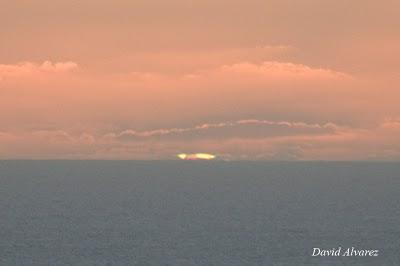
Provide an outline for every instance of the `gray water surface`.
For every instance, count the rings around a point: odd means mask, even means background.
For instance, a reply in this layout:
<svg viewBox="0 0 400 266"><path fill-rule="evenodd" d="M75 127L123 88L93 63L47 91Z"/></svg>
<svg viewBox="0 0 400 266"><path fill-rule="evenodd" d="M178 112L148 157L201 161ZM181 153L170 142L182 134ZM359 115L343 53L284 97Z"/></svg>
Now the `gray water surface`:
<svg viewBox="0 0 400 266"><path fill-rule="evenodd" d="M147 161L0 161L0 265L400 265L400 163L351 162L216 162ZM339 248L379 249L379 256L366 258L354 257L311 257L313 247Z"/></svg>

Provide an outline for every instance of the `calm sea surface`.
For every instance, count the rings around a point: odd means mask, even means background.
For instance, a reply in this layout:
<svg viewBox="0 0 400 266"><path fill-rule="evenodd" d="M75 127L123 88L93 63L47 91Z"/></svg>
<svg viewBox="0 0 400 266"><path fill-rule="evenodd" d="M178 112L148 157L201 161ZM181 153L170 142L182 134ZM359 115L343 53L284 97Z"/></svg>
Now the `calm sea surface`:
<svg viewBox="0 0 400 266"><path fill-rule="evenodd" d="M137 161L0 161L0 265L360 265L400 265L400 163L340 162L237 162ZM326 248L339 248L379 249L379 256L370 258L340 257L319 258L311 257L313 247Z"/></svg>

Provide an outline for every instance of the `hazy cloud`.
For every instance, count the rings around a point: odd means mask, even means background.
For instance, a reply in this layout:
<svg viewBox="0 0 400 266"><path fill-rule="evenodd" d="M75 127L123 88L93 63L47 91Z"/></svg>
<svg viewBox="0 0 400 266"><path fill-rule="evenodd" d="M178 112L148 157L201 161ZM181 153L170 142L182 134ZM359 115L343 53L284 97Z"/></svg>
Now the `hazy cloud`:
<svg viewBox="0 0 400 266"><path fill-rule="evenodd" d="M17 64L0 64L0 77L18 77L26 75L31 75L36 73L51 72L56 72L54 73L63 72L67 72L72 71L78 68L77 63L68 61L69 62L56 62L54 63L50 61L46 61L40 64L31 62L24 62Z"/></svg>
<svg viewBox="0 0 400 266"><path fill-rule="evenodd" d="M167 138L171 136L182 140L189 138L221 138L225 139L235 137L254 137L263 138L273 136L277 136L297 134L317 134L332 133L337 127L334 123L318 124L309 124L302 122L274 121L250 119L227 122L201 124L193 127L181 128L168 128L145 131L138 131L130 129L125 130L117 134L113 133L107 134L108 137L112 136L122 140L131 140L155 137L162 137Z"/></svg>

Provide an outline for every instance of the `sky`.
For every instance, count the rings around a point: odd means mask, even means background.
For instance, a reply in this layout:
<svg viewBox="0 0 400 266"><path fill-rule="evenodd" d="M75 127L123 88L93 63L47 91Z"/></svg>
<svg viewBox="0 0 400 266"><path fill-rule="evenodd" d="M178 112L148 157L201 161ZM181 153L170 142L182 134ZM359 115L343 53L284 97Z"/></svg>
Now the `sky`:
<svg viewBox="0 0 400 266"><path fill-rule="evenodd" d="M168 1L142 0L35 0L0 1L0 159L174 159L178 153L215 153L219 159L234 160L400 160L400 15L400 2L396 0L245 0L172 0Z"/></svg>

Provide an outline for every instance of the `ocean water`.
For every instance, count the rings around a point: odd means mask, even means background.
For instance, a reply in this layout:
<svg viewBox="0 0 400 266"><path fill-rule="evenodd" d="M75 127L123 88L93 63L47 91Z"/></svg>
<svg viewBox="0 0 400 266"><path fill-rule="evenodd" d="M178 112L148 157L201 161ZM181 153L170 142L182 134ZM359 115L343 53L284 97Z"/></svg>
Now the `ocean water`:
<svg viewBox="0 0 400 266"><path fill-rule="evenodd" d="M140 161L0 161L0 265L400 265L400 163L352 162L236 162ZM379 249L379 257L311 257L313 247L325 248L338 248Z"/></svg>

